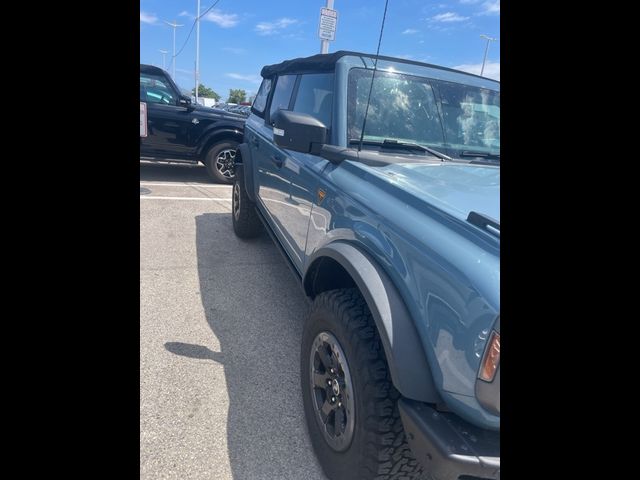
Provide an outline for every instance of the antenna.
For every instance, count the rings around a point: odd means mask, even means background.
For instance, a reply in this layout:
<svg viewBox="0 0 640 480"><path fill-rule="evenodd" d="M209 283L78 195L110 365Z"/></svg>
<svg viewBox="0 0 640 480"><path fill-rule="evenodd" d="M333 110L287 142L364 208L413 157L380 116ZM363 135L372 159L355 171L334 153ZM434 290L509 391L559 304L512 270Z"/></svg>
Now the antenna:
<svg viewBox="0 0 640 480"><path fill-rule="evenodd" d="M358 151L361 151L365 129L367 116L368 112L374 79L377 68L377 64L380 48L383 31L387 12L388 0L386 0L383 18L380 33L374 65L368 98L364 116L359 145Z"/></svg>

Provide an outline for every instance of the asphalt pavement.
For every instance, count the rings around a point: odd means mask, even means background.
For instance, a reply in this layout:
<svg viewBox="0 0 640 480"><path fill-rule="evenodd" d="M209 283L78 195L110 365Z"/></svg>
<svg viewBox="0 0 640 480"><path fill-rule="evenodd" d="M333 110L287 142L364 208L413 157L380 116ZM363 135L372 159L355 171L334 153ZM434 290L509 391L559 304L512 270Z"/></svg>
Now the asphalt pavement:
<svg viewBox="0 0 640 480"><path fill-rule="evenodd" d="M140 479L325 479L312 449L305 424L299 380L299 361L302 327L308 306L299 285L267 235L248 241L237 239L233 233L231 219L231 186L212 184L203 167L140 164Z"/></svg>

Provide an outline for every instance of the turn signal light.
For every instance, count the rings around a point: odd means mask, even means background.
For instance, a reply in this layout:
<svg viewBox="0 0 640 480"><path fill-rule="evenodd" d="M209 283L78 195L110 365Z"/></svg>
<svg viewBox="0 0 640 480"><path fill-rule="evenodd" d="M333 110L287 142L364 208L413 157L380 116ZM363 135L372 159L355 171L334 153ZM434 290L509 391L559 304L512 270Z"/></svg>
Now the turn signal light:
<svg viewBox="0 0 640 480"><path fill-rule="evenodd" d="M491 337L490 337L485 355L481 365L479 377L482 380L489 382L493 381L496 372L500 361L500 334L494 331L492 331Z"/></svg>

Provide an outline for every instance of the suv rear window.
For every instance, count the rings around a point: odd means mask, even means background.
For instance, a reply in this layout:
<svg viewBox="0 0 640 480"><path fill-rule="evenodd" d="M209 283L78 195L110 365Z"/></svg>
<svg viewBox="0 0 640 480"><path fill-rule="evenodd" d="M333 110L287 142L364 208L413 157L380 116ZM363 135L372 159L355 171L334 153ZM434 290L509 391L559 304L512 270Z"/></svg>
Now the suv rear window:
<svg viewBox="0 0 640 480"><path fill-rule="evenodd" d="M252 110L258 115L262 117L264 116L264 112L269 94L271 90L272 83L272 79L263 79L262 83L252 105Z"/></svg>

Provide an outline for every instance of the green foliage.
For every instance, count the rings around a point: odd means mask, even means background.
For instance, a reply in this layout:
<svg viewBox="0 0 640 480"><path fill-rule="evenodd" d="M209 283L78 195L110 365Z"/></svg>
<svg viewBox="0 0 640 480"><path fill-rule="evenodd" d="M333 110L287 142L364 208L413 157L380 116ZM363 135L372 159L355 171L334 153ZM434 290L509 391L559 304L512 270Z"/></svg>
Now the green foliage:
<svg viewBox="0 0 640 480"><path fill-rule="evenodd" d="M230 89L229 96L227 103L234 103L239 104L246 101L246 94L245 90L241 89Z"/></svg>
<svg viewBox="0 0 640 480"><path fill-rule="evenodd" d="M218 94L210 88L209 88L202 84L199 84L198 91L198 96L204 98L213 98L217 101L216 102L220 100L220 95ZM196 96L195 95L195 86L192 90L192 95Z"/></svg>

